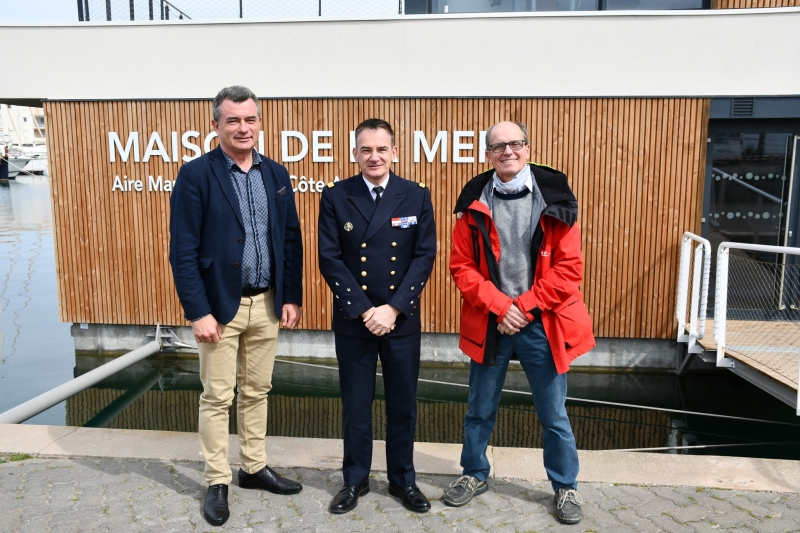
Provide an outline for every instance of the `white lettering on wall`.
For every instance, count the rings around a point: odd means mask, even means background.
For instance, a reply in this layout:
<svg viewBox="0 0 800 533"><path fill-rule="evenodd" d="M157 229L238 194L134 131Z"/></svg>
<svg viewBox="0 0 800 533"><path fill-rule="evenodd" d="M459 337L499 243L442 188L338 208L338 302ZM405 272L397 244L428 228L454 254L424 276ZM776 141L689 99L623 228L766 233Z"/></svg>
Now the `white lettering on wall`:
<svg viewBox="0 0 800 533"><path fill-rule="evenodd" d="M178 151L179 147L178 140L178 132L173 131L171 134L171 140L172 158L172 162L178 162Z"/></svg>
<svg viewBox="0 0 800 533"><path fill-rule="evenodd" d="M420 148L424 151L428 163L432 162L436 153L441 147L440 158L441 163L447 162L447 131L439 131L434 139L433 146L429 147L424 131L414 131L414 163L420 163Z"/></svg>
<svg viewBox="0 0 800 533"><path fill-rule="evenodd" d="M158 132L153 132L148 143L142 162L147 163L151 156L160 155L166 163L170 163L170 158Z"/></svg>
<svg viewBox="0 0 800 533"><path fill-rule="evenodd" d="M132 148L133 150L134 158L134 162L139 162L139 137L138 132L130 132L125 146L123 150L121 141L117 133L112 131L108 135L109 157L111 163L116 162L116 153L119 152L121 162L127 162Z"/></svg>
<svg viewBox="0 0 800 533"><path fill-rule="evenodd" d="M301 160L308 154L308 140L301 132L290 130L281 132L282 162L296 162ZM290 137L297 138L301 144L301 150L297 155L290 156L288 152L288 141Z"/></svg>
<svg viewBox="0 0 800 533"><path fill-rule="evenodd" d="M293 183L293 192L297 193L316 192L321 192L326 186L325 182L315 180L302 175L299 178L294 175L290 175L290 180L298 183ZM336 182L340 181L340 177L336 176L333 181Z"/></svg>
<svg viewBox="0 0 800 533"><path fill-rule="evenodd" d="M182 146L194 153L194 155L185 155L181 158L184 162L188 162L202 155L201 151L199 146L193 143L189 142L189 138L197 138L200 136L200 132L194 131L188 131L182 134L181 141Z"/></svg>
<svg viewBox="0 0 800 533"><path fill-rule="evenodd" d="M112 191L129 192L133 191L140 192L143 190L143 184L141 180L128 180L126 175L121 180L119 176L116 176L114 182L112 186Z"/></svg>
<svg viewBox="0 0 800 533"><path fill-rule="evenodd" d="M160 156L166 163L178 163L191 161L210 151L217 132L202 133L193 129L182 133L175 131L165 132L162 141L162 133L155 131L150 133L144 152L144 157L140 157L140 138L146 133L130 131L124 141L116 131L108 131L108 153L110 163L123 162L148 163L151 158ZM433 142L429 142L430 134L416 130L413 139L414 163L421 163L423 152L428 163L447 163L449 157L453 163L486 163L486 131L452 130L436 131ZM308 157L310 151L313 163L335 163L336 139L332 130L313 130L309 138L305 133L293 130L280 131L281 147L281 161L285 163L296 163ZM356 145L355 131L349 131L349 159L351 163L357 162L352 152ZM258 151L264 153L264 131L258 131ZM312 192L316 185L306 185ZM163 141L168 139L169 147ZM474 142L477 134L478 142Z"/></svg>
<svg viewBox="0 0 800 533"><path fill-rule="evenodd" d="M162 176L155 178L151 175L152 176L148 176L148 191L155 191L170 192L174 189L175 180L164 180Z"/></svg>
<svg viewBox="0 0 800 533"><path fill-rule="evenodd" d="M334 132L328 130L324 131L312 131L312 162L333 162L335 158L331 155L325 156L319 154L320 150L331 150L333 145L330 143L325 143L319 142L321 138L331 138Z"/></svg>
<svg viewBox="0 0 800 533"><path fill-rule="evenodd" d="M474 163L474 156L461 156L461 150L473 150L473 143L462 143L461 138L473 137L475 132L469 131L463 131L457 130L453 132L452 154L454 163Z"/></svg>

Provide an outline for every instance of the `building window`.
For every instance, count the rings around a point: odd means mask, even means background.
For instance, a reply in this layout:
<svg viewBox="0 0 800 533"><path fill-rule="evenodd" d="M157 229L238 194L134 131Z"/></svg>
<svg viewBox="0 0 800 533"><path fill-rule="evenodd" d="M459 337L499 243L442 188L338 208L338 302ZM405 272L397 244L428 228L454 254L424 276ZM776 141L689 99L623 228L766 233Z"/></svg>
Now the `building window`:
<svg viewBox="0 0 800 533"><path fill-rule="evenodd" d="M511 12L564 11L639 10L710 9L710 0L406 0L405 5L406 14L480 13Z"/></svg>
<svg viewBox="0 0 800 533"><path fill-rule="evenodd" d="M710 7L706 1L702 0L604 0L605 10L676 10L707 9Z"/></svg>

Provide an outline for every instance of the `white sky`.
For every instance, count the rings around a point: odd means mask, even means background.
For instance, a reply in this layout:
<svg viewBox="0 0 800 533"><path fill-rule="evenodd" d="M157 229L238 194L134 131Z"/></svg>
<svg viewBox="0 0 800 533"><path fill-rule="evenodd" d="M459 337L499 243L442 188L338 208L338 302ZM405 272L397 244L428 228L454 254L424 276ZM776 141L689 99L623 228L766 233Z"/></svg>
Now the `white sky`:
<svg viewBox="0 0 800 533"><path fill-rule="evenodd" d="M0 24L8 22L78 22L77 0L0 0ZM245 18L274 18L317 17L319 8L319 0L242 0ZM398 0L322 0L323 16L375 15L380 16L392 15L397 13ZM198 20L213 19L239 18L239 0L169 0L172 4L186 11L190 17ZM112 0L112 20L119 21L129 20L129 0ZM89 0L92 21L104 21L106 17L105 8L105 0ZM148 16L148 0L134 0L135 11L137 20L146 20ZM159 10L160 0L153 1L155 9Z"/></svg>
<svg viewBox="0 0 800 533"><path fill-rule="evenodd" d="M0 0L0 23L7 22L78 22L77 7L77 0Z"/></svg>

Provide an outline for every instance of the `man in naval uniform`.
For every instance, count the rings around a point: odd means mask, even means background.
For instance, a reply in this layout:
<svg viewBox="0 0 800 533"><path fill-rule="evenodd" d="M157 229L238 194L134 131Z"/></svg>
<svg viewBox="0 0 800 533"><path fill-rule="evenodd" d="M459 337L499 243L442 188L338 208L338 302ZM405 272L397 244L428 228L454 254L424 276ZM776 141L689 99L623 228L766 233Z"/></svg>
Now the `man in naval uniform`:
<svg viewBox="0 0 800 533"><path fill-rule="evenodd" d="M416 387L419 373L421 329L420 316L420 295L432 271L437 245L430 193L424 185L400 178L389 170L398 152L391 126L381 119L367 119L356 128L356 147L352 150L361 170L360 174L328 186L322 191L318 230L319 268L333 294L333 326L343 408L344 455L343 460L343 487L330 504L330 513L346 513L355 508L359 497L369 492L369 477L372 455L372 402L374 397L377 360L381 361L386 403L386 456L390 494L399 498L407 509L417 512L429 511L430 503L415 483L413 458L416 418Z"/></svg>

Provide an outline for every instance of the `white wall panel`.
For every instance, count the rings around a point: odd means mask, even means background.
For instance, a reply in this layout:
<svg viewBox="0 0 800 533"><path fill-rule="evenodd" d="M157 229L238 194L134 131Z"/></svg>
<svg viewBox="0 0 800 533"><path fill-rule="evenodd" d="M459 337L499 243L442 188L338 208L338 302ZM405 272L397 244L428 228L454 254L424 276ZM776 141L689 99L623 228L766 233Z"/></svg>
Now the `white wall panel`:
<svg viewBox="0 0 800 533"><path fill-rule="evenodd" d="M224 85L245 84L262 97L506 96L553 97L721 96L798 95L800 86L800 8L650 12L540 13L535 14L410 16L366 20L322 19L295 21L96 23L0 26L6 64L0 91L0 99L23 98L70 99L115 99L210 98Z"/></svg>

